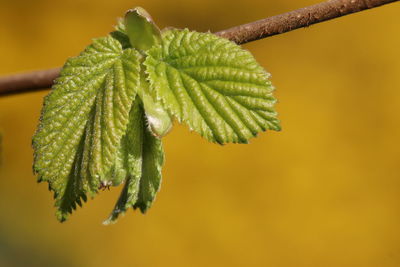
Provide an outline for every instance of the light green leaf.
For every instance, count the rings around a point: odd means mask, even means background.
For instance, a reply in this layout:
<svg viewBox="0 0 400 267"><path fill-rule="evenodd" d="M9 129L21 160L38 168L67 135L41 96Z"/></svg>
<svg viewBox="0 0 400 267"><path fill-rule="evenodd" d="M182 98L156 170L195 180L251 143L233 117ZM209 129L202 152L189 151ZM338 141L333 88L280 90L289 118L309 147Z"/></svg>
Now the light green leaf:
<svg viewBox="0 0 400 267"><path fill-rule="evenodd" d="M115 161L117 149L120 144L121 138L125 133L129 119L129 114L139 83L139 57L137 51L127 48L121 56L119 61L116 61L105 80L103 90L99 90L96 100L96 105L94 125L92 135L91 158L90 173L93 175L97 175L103 184L111 184L110 169Z"/></svg>
<svg viewBox="0 0 400 267"><path fill-rule="evenodd" d="M115 223L120 214L124 214L130 207L135 208L139 208L144 214L151 205L154 200L156 195L159 190L161 181L161 170L164 158L161 140L153 136L146 126L146 118L143 109L142 103L136 102L132 108L130 116L130 122L128 126L127 134L123 137L120 151L121 165L119 170L126 174L127 178L126 182L119 198L112 212L109 217L103 224Z"/></svg>
<svg viewBox="0 0 400 267"><path fill-rule="evenodd" d="M132 47L137 49L140 51L145 51L157 44L161 43L161 34L159 29L152 19L150 15L147 11L140 7L135 8L127 11L125 18L125 31L129 38Z"/></svg>
<svg viewBox="0 0 400 267"><path fill-rule="evenodd" d="M118 159L120 163L116 169L120 174L122 176L126 177L126 181L120 196L109 218L103 223L106 224L114 223L120 214L124 214L127 209L134 206L138 198L139 188L139 184L142 173L142 161L143 139L145 128L145 122L143 108L141 107L139 99L137 98L132 108L126 134L121 141L121 145L119 150Z"/></svg>
<svg viewBox="0 0 400 267"><path fill-rule="evenodd" d="M201 33L175 29L163 32L162 44L154 47L147 51L148 56L144 63L152 89L171 115L175 116L179 121L187 123L189 127L210 141L221 143L247 143L250 138L267 129L280 130L277 114L273 108L276 101L272 94L273 87L268 79L269 75L255 60L251 53L241 48L232 42L209 33Z"/></svg>
<svg viewBox="0 0 400 267"><path fill-rule="evenodd" d="M155 199L156 195L160 188L162 175L162 167L164 160L164 153L161 140L153 135L146 127L143 138L142 171L142 176L140 182L140 188L137 202L135 203L134 208L139 208L143 214L150 208Z"/></svg>
<svg viewBox="0 0 400 267"><path fill-rule="evenodd" d="M160 101L156 101L152 95L151 96L150 87L148 81L146 80L144 72L141 74L140 90L138 90L138 94L142 100L145 112L146 120L148 125L148 129L155 137L161 138L165 136L171 130L172 126L172 120L167 111L163 107L162 103Z"/></svg>
<svg viewBox="0 0 400 267"><path fill-rule="evenodd" d="M133 49L123 50L120 42L109 36L94 40L93 44L89 46L78 57L69 59L64 66L50 94L46 97L38 129L33 139L34 155L34 169L39 175L39 181L48 181L50 189L54 191L59 220L65 220L68 215L88 192L92 195L96 192L100 181L104 184L112 183L112 169L116 161L116 156L122 137L125 133L129 118L129 112L134 99L139 82L140 55Z"/></svg>

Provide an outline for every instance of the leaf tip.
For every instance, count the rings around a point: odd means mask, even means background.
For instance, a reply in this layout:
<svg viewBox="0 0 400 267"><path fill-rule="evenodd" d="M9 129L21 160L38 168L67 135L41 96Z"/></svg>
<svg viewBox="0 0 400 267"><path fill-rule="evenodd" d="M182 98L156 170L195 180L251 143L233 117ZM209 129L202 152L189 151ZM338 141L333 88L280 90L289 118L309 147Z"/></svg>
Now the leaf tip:
<svg viewBox="0 0 400 267"><path fill-rule="evenodd" d="M62 223L63 223L68 219L69 213L64 211L58 210L56 213L56 217L59 222Z"/></svg>

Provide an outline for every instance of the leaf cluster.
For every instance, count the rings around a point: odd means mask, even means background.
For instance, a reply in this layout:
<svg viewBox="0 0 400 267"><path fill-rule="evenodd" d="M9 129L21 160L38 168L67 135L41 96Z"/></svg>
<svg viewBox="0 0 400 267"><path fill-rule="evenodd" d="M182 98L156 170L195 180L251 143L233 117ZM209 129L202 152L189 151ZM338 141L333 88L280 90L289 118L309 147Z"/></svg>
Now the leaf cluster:
<svg viewBox="0 0 400 267"><path fill-rule="evenodd" d="M129 11L111 35L96 39L78 56L67 60L49 95L45 99L38 129L33 139L34 155L34 170L38 175L38 180L47 182L54 193L57 217L61 221L66 220L69 214L89 196L93 197L102 189L123 184L123 190L106 224L113 222L130 207L145 212L151 205L160 187L162 166L164 159L161 138L170 131L174 118L210 141L221 144L230 143L247 143L249 139L268 129L280 130L279 122L273 107L276 101L272 94L274 89L269 80L269 74L259 65L251 54L234 43L210 33L200 33L187 30L171 29L160 31L146 11L139 7Z"/></svg>

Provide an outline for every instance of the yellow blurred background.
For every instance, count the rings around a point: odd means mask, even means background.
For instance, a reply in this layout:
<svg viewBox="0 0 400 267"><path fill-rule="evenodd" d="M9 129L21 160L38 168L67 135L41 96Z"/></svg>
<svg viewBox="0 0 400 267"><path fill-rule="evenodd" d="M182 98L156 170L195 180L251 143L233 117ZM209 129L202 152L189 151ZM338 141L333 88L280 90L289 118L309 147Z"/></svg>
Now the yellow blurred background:
<svg viewBox="0 0 400 267"><path fill-rule="evenodd" d="M36 127L45 91L0 98L0 131L3 135L2 165L0 169L0 266L251 266L305 266L309 267L330 266L400 266L400 4L396 3L245 45L272 75L283 131L262 133L248 145L232 145L220 146L208 143L196 134L177 124L164 141L166 153L162 187L154 205L145 216L131 211L115 225L105 226L100 224L110 212L121 188L103 192L74 213L65 224L57 223L54 212L52 195L45 184L37 184L31 169L32 160L31 137ZM264 0L247 1L209 0L115 0L111 1L77 0L64 1L54 0L0 0L0 75L59 66L69 57L77 55L93 38L106 35L129 7L141 6L148 10L160 27L173 26L202 31L216 31L316 3L318 1Z"/></svg>

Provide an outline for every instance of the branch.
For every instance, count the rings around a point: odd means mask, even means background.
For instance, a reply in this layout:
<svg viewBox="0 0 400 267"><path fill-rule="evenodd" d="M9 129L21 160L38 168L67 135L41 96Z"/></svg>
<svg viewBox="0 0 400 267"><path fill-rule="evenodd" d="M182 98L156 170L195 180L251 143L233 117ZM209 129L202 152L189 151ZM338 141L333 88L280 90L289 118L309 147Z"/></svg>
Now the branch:
<svg viewBox="0 0 400 267"><path fill-rule="evenodd" d="M291 31L297 29L357 12L377 7L394 2L400 1L398 0L331 0L324 2L279 15L267 18L250 23L238 26L215 33L217 35L228 39L238 44L242 44L279 34ZM0 96L45 89L51 87L55 78L59 75L60 67L54 69L44 70L27 73L17 74L9 76L0 77Z"/></svg>
<svg viewBox="0 0 400 267"><path fill-rule="evenodd" d="M274 16L243 25L241 25L215 33L218 35L233 41L238 44L242 44L279 34L291 31L300 28L307 27L311 25L329 20L357 12L377 7L394 2L399 0L331 0L303 8L279 15Z"/></svg>
<svg viewBox="0 0 400 267"><path fill-rule="evenodd" d="M0 77L0 96L13 94L43 90L51 87L54 81L59 75L61 68L54 68L45 70L35 71L27 73L16 74L8 76Z"/></svg>

